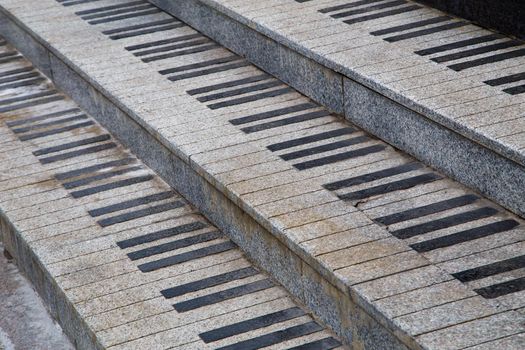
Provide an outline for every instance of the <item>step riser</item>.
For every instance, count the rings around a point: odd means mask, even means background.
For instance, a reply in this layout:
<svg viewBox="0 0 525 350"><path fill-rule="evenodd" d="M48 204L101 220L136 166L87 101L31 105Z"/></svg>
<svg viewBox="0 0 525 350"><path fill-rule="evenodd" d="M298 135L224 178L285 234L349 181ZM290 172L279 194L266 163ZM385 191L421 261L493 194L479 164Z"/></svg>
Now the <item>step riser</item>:
<svg viewBox="0 0 525 350"><path fill-rule="evenodd" d="M178 157L145 128L135 122L131 111L122 110L119 104L90 83L51 52L40 55L36 49L42 47L32 36L26 33L14 23L4 14L0 14L0 30L5 38L18 47L20 38L25 41L20 47L20 51L29 58L36 67L47 67L47 73L59 89L66 91L72 99L93 116L127 147L169 184L191 202L211 221L241 247L244 252L310 309L326 324L355 349L421 349L406 335L389 331L396 328L391 322L378 314L365 300L358 300L356 295L348 296L348 290L342 286L335 286L326 281L325 277L303 262L306 257L301 258L297 253L290 250L271 233L271 228L265 228L260 225L242 209L201 176L194 163L190 163ZM74 331L64 325L64 329L70 337L77 336ZM323 270L323 266L317 266L317 270Z"/></svg>
<svg viewBox="0 0 525 350"><path fill-rule="evenodd" d="M315 61L301 54L304 48L296 47L292 50L284 45L261 34L257 30L264 32L264 28L252 29L248 26L206 5L206 1L184 0L179 1L161 0L151 0L155 5L179 18L234 52L247 58L257 66L281 79L309 97L330 109L345 116L348 120L446 174L452 178L478 191L519 215L525 217L525 202L517 189L525 186L525 168L521 165L451 130L384 96L365 87L366 81L359 81L360 77L346 77ZM450 150L444 153L444 149Z"/></svg>
<svg viewBox="0 0 525 350"><path fill-rule="evenodd" d="M102 350L104 349L96 340L95 334L89 330L89 328L75 310L73 305L69 302L65 294L56 284L53 279L39 261L34 252L20 234L13 226L7 217L0 210L0 237L6 249L15 259L18 267L23 274L31 281L32 285L43 300L49 312L54 319L58 321L64 332L69 338L76 348L80 350Z"/></svg>

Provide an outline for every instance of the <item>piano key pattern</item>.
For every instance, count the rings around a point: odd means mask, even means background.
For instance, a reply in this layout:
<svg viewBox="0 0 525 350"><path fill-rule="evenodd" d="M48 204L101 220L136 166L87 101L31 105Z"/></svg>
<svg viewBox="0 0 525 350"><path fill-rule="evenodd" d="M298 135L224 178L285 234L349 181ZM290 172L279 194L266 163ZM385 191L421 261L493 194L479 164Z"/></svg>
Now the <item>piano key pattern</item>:
<svg viewBox="0 0 525 350"><path fill-rule="evenodd" d="M184 35L166 35L167 39L142 42L137 34L137 43L124 47L147 63L166 59L168 68L160 69L159 73L171 81L184 83L190 88L185 91L212 110L237 108L251 110L264 106L277 105L287 101L286 106L278 108L265 108L263 112L238 116L228 121L255 140L284 135L284 141L265 144L266 148L300 171L329 172L331 167L373 157L380 159L399 158L398 154L382 143L347 123L342 122L328 111L304 97L298 98L294 90L274 78L250 65L246 60L217 45L213 47L217 55L207 56L207 50L188 52L188 47L194 47L192 42L210 43L210 40L198 33L184 31ZM479 273L477 278L468 281L461 278L465 267L453 265L452 261L475 260L479 254L486 254L485 250L501 250L500 237L508 237L509 246L520 245L525 237L520 223L475 195L464 191L456 197L445 199L416 200L418 191L422 191L443 179L441 175L413 159L405 157L390 167L375 163L363 174L346 178L344 170L335 181L323 184L324 188L336 194L340 199L358 207L364 202L364 210L374 222L386 227L392 235L407 242L411 248L439 266L443 265L452 276L472 287L475 292L487 299L493 299L525 291L525 265L508 264L506 257L473 268L494 271L489 275ZM389 201L393 195L405 198L401 207L388 208L389 215L376 215L373 209L366 210L366 201ZM347 9L375 2L366 0L322 10L327 13L344 10L344 17L355 14L364 15L368 10L351 10ZM116 23L115 28L103 29L110 37L114 30L138 30L137 25L121 26ZM143 27L164 20L167 15L177 22L173 16L165 13L162 18L146 16ZM403 5L408 2L404 0L378 4L383 8ZM451 23L450 18L441 17L430 19L428 23ZM396 35L384 39L393 43L416 34L401 37ZM397 33L398 29L388 28L376 35ZM203 79L216 77L217 83L209 84ZM289 136L293 130L300 130L301 137ZM187 29L182 22L178 22L180 30ZM419 24L411 24L408 28L419 28ZM490 268L494 264L507 267Z"/></svg>
<svg viewBox="0 0 525 350"><path fill-rule="evenodd" d="M183 319L194 310L198 315L196 321L219 315L240 312L235 302L245 306L241 316L236 316L198 329L200 341L193 340L192 344L199 349L205 343L208 349L257 349L271 345L297 349L333 349L341 347L341 343L329 334L302 309L295 305L277 284L243 258L237 246L191 208L183 198L163 183L135 157L124 151L115 139L67 98L55 90L46 78L23 60L24 66L18 67L10 62L0 63L0 117L12 133L27 147L42 166L47 168L73 199L89 206L88 214L101 230L100 237L111 235L124 238L114 242L129 260L137 263L138 270L145 274L159 273L160 279L168 268L172 276L185 275L186 282L172 285L157 291ZM266 302L251 314L250 308L257 308L260 302L256 293L278 294L275 300Z"/></svg>
<svg viewBox="0 0 525 350"><path fill-rule="evenodd" d="M378 36L391 43L399 43L402 47L405 41L416 38L421 38L438 33L454 35L456 31L472 23L452 17L436 11L428 15L428 7L406 0L356 0L358 1L345 2L339 5L320 8L319 12L350 25L356 25L383 18L391 19L392 23L397 20L396 16L411 13L416 17L423 14L424 19L414 21L409 18L399 25L389 26L369 32L371 36ZM431 61L442 64L455 71L462 71L486 65L489 70L491 64L525 56L525 43L496 33L489 34L480 33L470 38L453 41L449 43L430 47L419 47L414 53L418 55L428 57ZM491 86L501 86L505 93L513 95L525 93L525 72L521 71L482 82ZM294 0L300 3L313 2L316 0ZM520 61L513 65L519 70ZM425 45L424 41L418 45ZM406 46L411 50L411 46Z"/></svg>

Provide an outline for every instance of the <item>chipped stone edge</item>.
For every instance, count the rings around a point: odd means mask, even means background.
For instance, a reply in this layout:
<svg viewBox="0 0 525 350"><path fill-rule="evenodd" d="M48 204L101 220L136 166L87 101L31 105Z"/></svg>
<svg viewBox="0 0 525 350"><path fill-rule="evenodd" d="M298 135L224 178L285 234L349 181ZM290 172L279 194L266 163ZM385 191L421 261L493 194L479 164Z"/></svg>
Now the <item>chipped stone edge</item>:
<svg viewBox="0 0 525 350"><path fill-rule="evenodd" d="M144 123L140 124L141 119L65 57L61 55L49 44L2 7L0 7L0 31L5 38L12 43L37 67L50 77L59 89L66 91L73 100L94 117L118 139L169 184L196 206L205 216L225 233L260 266L275 278L347 343L356 348L374 348L408 350L420 350L425 349L415 339L396 325L353 289L347 286L317 260L302 249L288 240L285 235L266 220L255 215L252 209L239 202L237 197L225 188L221 187L200 167L174 146ZM65 332L79 344L84 344L88 330L82 328L83 322L77 319L67 319L71 324L61 322ZM33 256L28 246L18 242L7 247L16 256ZM59 290L39 288L44 300L49 302L61 295ZM30 271L36 268L27 264L23 271ZM86 349L100 349L96 343ZM41 284L34 275L34 284ZM80 335L75 328L82 329ZM20 247L25 248L19 254Z"/></svg>

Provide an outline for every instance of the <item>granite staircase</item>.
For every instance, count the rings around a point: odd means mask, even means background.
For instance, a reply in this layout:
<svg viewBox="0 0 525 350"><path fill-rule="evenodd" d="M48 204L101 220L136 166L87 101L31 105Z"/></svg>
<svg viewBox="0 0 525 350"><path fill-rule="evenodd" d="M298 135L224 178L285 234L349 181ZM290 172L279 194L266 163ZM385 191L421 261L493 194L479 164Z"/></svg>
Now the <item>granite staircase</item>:
<svg viewBox="0 0 525 350"><path fill-rule="evenodd" d="M289 0L257 2L242 0L0 0L0 81L1 157L0 204L3 241L80 349L335 349L522 349L525 345L525 200L524 43L412 1Z"/></svg>

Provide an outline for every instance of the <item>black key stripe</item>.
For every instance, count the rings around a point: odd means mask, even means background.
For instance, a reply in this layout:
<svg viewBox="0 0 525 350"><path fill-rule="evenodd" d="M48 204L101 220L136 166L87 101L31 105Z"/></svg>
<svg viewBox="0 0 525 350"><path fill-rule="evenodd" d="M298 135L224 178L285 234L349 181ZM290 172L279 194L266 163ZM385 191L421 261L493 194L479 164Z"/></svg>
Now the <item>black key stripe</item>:
<svg viewBox="0 0 525 350"><path fill-rule="evenodd" d="M0 90L12 89L21 87L26 86L34 85L46 80L46 78L42 77L37 77L39 78L35 78L21 81L8 84L3 84L5 85L0 86Z"/></svg>
<svg viewBox="0 0 525 350"><path fill-rule="evenodd" d="M459 63L448 66L451 70L452 69L456 71L460 71L471 68L487 64L494 63L514 58L521 57L525 55L525 48L511 51L505 53L497 54L477 59L469 61Z"/></svg>
<svg viewBox="0 0 525 350"><path fill-rule="evenodd" d="M143 1L133 1L135 2L131 2L114 5L101 7L87 10L79 11L75 12L76 15L83 16L96 13L108 11L118 9L145 4L145 2Z"/></svg>
<svg viewBox="0 0 525 350"><path fill-rule="evenodd" d="M138 12L137 12L106 18L95 20L88 21L88 23L93 25L112 22L127 19L144 16L152 14L160 13L160 9L156 8L155 8L147 10Z"/></svg>
<svg viewBox="0 0 525 350"><path fill-rule="evenodd" d="M211 255L217 254L236 248L232 241L229 241L221 243L215 245L192 251L154 261L139 265L138 268L143 272L151 272L163 268L179 264Z"/></svg>
<svg viewBox="0 0 525 350"><path fill-rule="evenodd" d="M9 63L14 61L23 59L23 57L21 56L13 56L5 58L0 58L0 64L2 64Z"/></svg>
<svg viewBox="0 0 525 350"><path fill-rule="evenodd" d="M56 94L58 92L55 90L49 90L47 91L43 91L43 92L26 95L11 98L0 100L0 105L6 105L15 103L34 99L42 97L45 97Z"/></svg>
<svg viewBox="0 0 525 350"><path fill-rule="evenodd" d="M216 59L195 63L167 69L159 71L160 74L165 75L179 72L183 72L196 69L202 68L206 68L212 66L228 63L240 60L241 58L237 56L233 55L222 58Z"/></svg>
<svg viewBox="0 0 525 350"><path fill-rule="evenodd" d="M280 155L280 158L287 161L309 156L334 150L358 144L371 140L366 136L360 136L346 140L343 140L319 146L288 153Z"/></svg>
<svg viewBox="0 0 525 350"><path fill-rule="evenodd" d="M301 309L297 307L294 307L268 314L219 328L199 334L199 337L206 343L215 342L230 337L252 331L272 325L306 315L306 313Z"/></svg>
<svg viewBox="0 0 525 350"><path fill-rule="evenodd" d="M483 82L491 86L496 86L515 82L523 80L525 80L525 72L521 72L523 73L519 73L499 78L485 81Z"/></svg>
<svg viewBox="0 0 525 350"><path fill-rule="evenodd" d="M267 146L268 149L273 152L302 145L337 137L350 134L356 132L357 130L353 128L349 127L342 128L333 130L326 132L320 133L313 135L299 138L274 144Z"/></svg>
<svg viewBox="0 0 525 350"><path fill-rule="evenodd" d="M455 226L492 216L498 213L496 209L489 207L485 207L438 219L428 222L393 231L390 233L400 239L407 239L419 235Z"/></svg>
<svg viewBox="0 0 525 350"><path fill-rule="evenodd" d="M343 21L344 23L349 24L354 24L371 20L376 19L382 18L395 15L404 13L421 9L421 7L416 5L411 5L413 6L402 7L404 8L395 9L391 10L360 17Z"/></svg>
<svg viewBox="0 0 525 350"><path fill-rule="evenodd" d="M131 25L117 28L103 31L102 33L106 35L120 34L120 33L132 31L158 26L175 23L180 24L181 22L173 18L169 18L171 19L168 19L139 24L135 25Z"/></svg>
<svg viewBox="0 0 525 350"><path fill-rule="evenodd" d="M333 191L370 182L377 180L420 169L424 166L420 163L413 162L415 163L410 163L370 173L338 181L323 185L325 189Z"/></svg>
<svg viewBox="0 0 525 350"><path fill-rule="evenodd" d="M108 168L122 166L134 163L137 161L133 158L124 158L126 159L117 160L95 165L66 172L56 174L55 177L58 180L66 180L75 177L87 174Z"/></svg>
<svg viewBox="0 0 525 350"><path fill-rule="evenodd" d="M443 201L407 210L397 213L377 218L373 220L385 225L389 225L421 217L470 204L472 204L480 198L475 195L466 195L464 196L458 197Z"/></svg>
<svg viewBox="0 0 525 350"><path fill-rule="evenodd" d="M505 89L503 91L507 93L512 95L524 93L525 91L525 85L522 85L514 87Z"/></svg>
<svg viewBox="0 0 525 350"><path fill-rule="evenodd" d="M69 114L74 114L80 112L80 109L76 108L72 108L67 110L51 113L39 116L22 119L11 121L6 122L7 127L13 127L26 124L48 119L59 117Z"/></svg>
<svg viewBox="0 0 525 350"><path fill-rule="evenodd" d="M242 131L246 133L252 133L270 129L279 127L291 124L294 124L312 120L322 118L330 115L330 111L322 110L298 115L291 117L285 118L274 121L259 124L247 127L241 128Z"/></svg>
<svg viewBox="0 0 525 350"><path fill-rule="evenodd" d="M68 143L56 146L40 149L32 152L34 156L39 156L66 150L77 147L94 143L106 141L112 137L108 134L104 134L99 136Z"/></svg>
<svg viewBox="0 0 525 350"><path fill-rule="evenodd" d="M329 350L334 349L341 346L342 344L338 341L335 339L331 337L327 338L325 338L307 344L301 345L291 348L287 349L290 350Z"/></svg>
<svg viewBox="0 0 525 350"><path fill-rule="evenodd" d="M323 328L315 322L313 321L307 323L271 333L230 345L218 348L217 350L251 350L258 349L283 342L288 340L293 339L310 334L323 330Z"/></svg>
<svg viewBox="0 0 525 350"><path fill-rule="evenodd" d="M127 254L131 261L137 260L152 256L187 247L198 244L207 242L218 239L223 237L222 233L218 231L211 231L171 242L166 243L156 246L147 248L129 253Z"/></svg>
<svg viewBox="0 0 525 350"><path fill-rule="evenodd" d="M277 80L266 82L246 87L242 87L237 89L230 90L214 94L199 97L196 99L200 102L206 102L223 98L236 96L241 95L248 93L267 89L283 85L283 83Z"/></svg>
<svg viewBox="0 0 525 350"><path fill-rule="evenodd" d="M107 172L99 174L73 181L65 183L63 183L64 188L71 189L87 185L94 182L102 180L121 175L135 171L141 170L143 168L140 166L133 166L135 167L130 167L122 169Z"/></svg>
<svg viewBox="0 0 525 350"><path fill-rule="evenodd" d="M385 0L363 0L359 1L330 7L319 10L320 13L327 13L341 10L356 7L373 3L383 1Z"/></svg>
<svg viewBox="0 0 525 350"><path fill-rule="evenodd" d="M200 34L189 34L191 35L186 35L173 38L160 40L141 44L133 45L125 47L126 50L130 51L134 51L153 47L158 46L170 44L178 42L191 40L200 38L204 37ZM146 51L141 51L144 52Z"/></svg>
<svg viewBox="0 0 525 350"><path fill-rule="evenodd" d="M184 48L192 47L204 44L210 42L210 39L200 36L200 38L193 40L189 40L183 43L159 47L152 49L145 50L136 52L133 54L138 57L144 56L152 54L164 52L176 50Z"/></svg>
<svg viewBox="0 0 525 350"><path fill-rule="evenodd" d="M451 274L456 278L462 282L468 282L492 276L498 274L519 269L520 269L525 267L525 255L520 256L508 259L494 263Z"/></svg>
<svg viewBox="0 0 525 350"><path fill-rule="evenodd" d="M398 35L384 38L385 41L390 42L396 42L400 41L414 38L428 35L440 32L462 27L468 25L469 23L461 21L430 28L420 30L403 34Z"/></svg>
<svg viewBox="0 0 525 350"><path fill-rule="evenodd" d="M463 231L453 234L410 245L415 250L421 253L431 251L436 249L443 248L462 243L481 238L509 230L519 225L519 223L513 220L506 220Z"/></svg>
<svg viewBox="0 0 525 350"><path fill-rule="evenodd" d="M249 62L243 60L239 62L220 66L214 68L210 68L182 74L171 76L168 79L171 81L177 81L207 75L215 73L222 72L239 68L251 65Z"/></svg>
<svg viewBox="0 0 525 350"><path fill-rule="evenodd" d="M200 297L177 303L173 305L177 312L186 312L221 302L227 300L243 296L274 287L276 285L269 279L264 279L215 293Z"/></svg>
<svg viewBox="0 0 525 350"><path fill-rule="evenodd" d="M107 227L116 224L121 223L148 216L160 213L179 208L184 207L185 203L181 201L176 201L174 202L166 203L142 209L127 213L122 214L97 221L98 224L102 227Z"/></svg>
<svg viewBox="0 0 525 350"><path fill-rule="evenodd" d="M143 176L135 177L115 182L93 187L77 191L71 192L71 195L75 198L80 198L102 192L139 183L149 181L153 179L152 175Z"/></svg>
<svg viewBox="0 0 525 350"><path fill-rule="evenodd" d="M424 20L397 26L384 29L370 32L371 35L377 36L394 33L396 32L403 31L420 27L433 24L439 23L450 20L452 18L449 16L440 16Z"/></svg>
<svg viewBox="0 0 525 350"><path fill-rule="evenodd" d="M397 1L393 1L389 2L362 8L358 9L341 12L336 14L330 15L333 18L340 18L352 16L354 15L366 13L387 8L394 7L406 4L407 2L404 0L395 0Z"/></svg>
<svg viewBox="0 0 525 350"><path fill-rule="evenodd" d="M469 46L488 42L496 40L503 38L503 36L498 34L491 34L483 36L469 39L468 39L447 44L433 47L417 51L415 53L422 56L434 54L442 52L456 49Z"/></svg>
<svg viewBox="0 0 525 350"><path fill-rule="evenodd" d="M14 56L18 55L19 54L15 51L10 51L12 52L8 52L0 53L0 58L2 58Z"/></svg>
<svg viewBox="0 0 525 350"><path fill-rule="evenodd" d="M256 101L268 98L275 97L294 92L293 88L287 87L283 88L260 93L230 100L216 103L207 105L207 107L213 110L228 107L234 106L247 103ZM278 85L282 85L282 83L278 82Z"/></svg>
<svg viewBox="0 0 525 350"><path fill-rule="evenodd" d="M172 191L163 192L126 201L92 210L88 211L89 215L93 217L97 217L103 215L143 205L171 198L176 194Z"/></svg>
<svg viewBox="0 0 525 350"><path fill-rule="evenodd" d="M136 30L119 34L115 34L108 36L113 40L117 40L144 35L154 33L165 31L172 30L180 28L187 26L182 23L175 23L177 24L172 24L160 26L152 26L145 29L140 30Z"/></svg>
<svg viewBox="0 0 525 350"><path fill-rule="evenodd" d="M440 56L432 58L431 60L438 63L441 63L459 59L491 52L521 45L522 43L516 40L509 41L495 44L463 51L447 55Z"/></svg>
<svg viewBox="0 0 525 350"><path fill-rule="evenodd" d="M55 162L60 161L66 160L84 155L96 153L115 148L118 147L114 142L107 143L90 147L57 155L39 159L42 164L47 164Z"/></svg>
<svg viewBox="0 0 525 350"><path fill-rule="evenodd" d="M153 8L151 5L147 4L141 3L142 5L140 6L136 6L128 8L123 8L111 11L107 11L102 13L96 13L89 15L81 16L82 19L87 20L93 19L110 17L112 16L134 12L148 9Z"/></svg>
<svg viewBox="0 0 525 350"><path fill-rule="evenodd" d="M222 89L238 86L270 79L270 75L263 74L246 78L227 82L213 85L195 89L189 90L186 92L191 96L210 92Z"/></svg>
<svg viewBox="0 0 525 350"><path fill-rule="evenodd" d="M229 122L234 125L239 125L272 118L306 110L315 108L319 108L316 104L310 103L306 103L293 106L256 114L244 117L237 118L235 119L231 119Z"/></svg>
<svg viewBox="0 0 525 350"><path fill-rule="evenodd" d="M66 99L65 98L64 96L56 95L55 96L47 97L23 103L15 104L0 108L0 113L8 112L12 111L29 107L32 107L62 100Z"/></svg>
<svg viewBox="0 0 525 350"><path fill-rule="evenodd" d="M473 290L477 293L483 297L489 299L497 298L508 294L517 292L525 290L525 277L520 278L498 284L487 287Z"/></svg>
<svg viewBox="0 0 525 350"><path fill-rule="evenodd" d="M17 74L29 72L33 71L34 68L32 67L26 67L24 68L20 68L7 71L3 72L0 72L0 77L5 77Z"/></svg>
<svg viewBox="0 0 525 350"><path fill-rule="evenodd" d="M215 43L210 43L212 44L198 46L188 49L176 51L177 52L168 53L160 55L152 56L145 58L142 59L143 62L147 63L160 60L165 59L182 56L206 51L218 48L220 46L219 45Z"/></svg>
<svg viewBox="0 0 525 350"><path fill-rule="evenodd" d="M253 276L259 274L257 270L252 267L247 267L207 278L175 287L167 289L161 291L161 293L165 298L169 299L187 294L219 285Z"/></svg>
<svg viewBox="0 0 525 350"><path fill-rule="evenodd" d="M293 166L299 170L305 170L329 164L363 156L370 154L379 152L384 150L387 147L383 145L375 145L371 146L352 151L345 152L321 158L300 163L293 164Z"/></svg>
<svg viewBox="0 0 525 350"><path fill-rule="evenodd" d="M100 1L102 0L77 0L75 1L65 2L64 0L63 5L64 6L72 6L87 3Z"/></svg>
<svg viewBox="0 0 525 350"><path fill-rule="evenodd" d="M358 191L348 193L337 196L343 200L360 200L374 196L407 189L423 184L432 182L443 178L435 173L429 173L409 178L376 186L366 189Z"/></svg>
<svg viewBox="0 0 525 350"><path fill-rule="evenodd" d="M151 233L125 240L117 242L117 245L122 249L128 248L147 243L162 239L171 237L185 233L194 231L202 229L208 227L208 225L204 223L200 222L191 222L193 223L186 224L163 230Z"/></svg>
<svg viewBox="0 0 525 350"><path fill-rule="evenodd" d="M0 80L0 84L3 84L11 82L15 82L21 80L27 79L40 76L41 75L37 72L29 72L31 73L19 74L13 76L9 76L5 78L1 78Z"/></svg>
<svg viewBox="0 0 525 350"><path fill-rule="evenodd" d="M42 132L22 135L18 138L22 141L33 140L33 139L45 137L62 133L69 131L78 129L90 126L95 125L95 124L92 120L85 122L54 129L44 131Z"/></svg>
<svg viewBox="0 0 525 350"><path fill-rule="evenodd" d="M30 126L27 127L17 128L12 129L13 132L17 134L25 133L30 131L34 131L36 129L43 129L52 126L63 124L70 122L88 119L87 115L83 114L75 116L74 116L58 120L56 120L39 124L34 124Z"/></svg>

